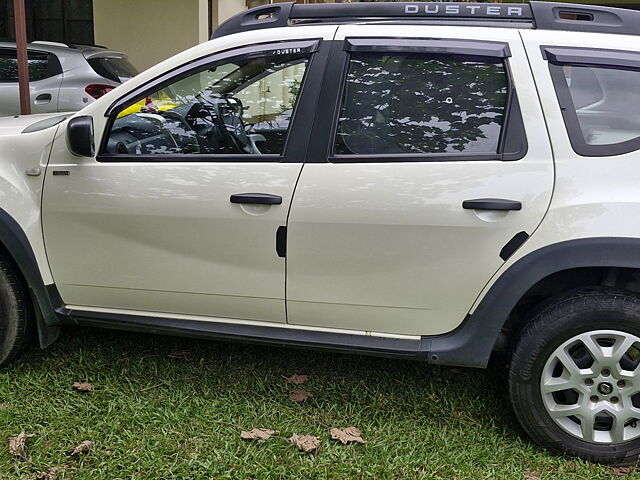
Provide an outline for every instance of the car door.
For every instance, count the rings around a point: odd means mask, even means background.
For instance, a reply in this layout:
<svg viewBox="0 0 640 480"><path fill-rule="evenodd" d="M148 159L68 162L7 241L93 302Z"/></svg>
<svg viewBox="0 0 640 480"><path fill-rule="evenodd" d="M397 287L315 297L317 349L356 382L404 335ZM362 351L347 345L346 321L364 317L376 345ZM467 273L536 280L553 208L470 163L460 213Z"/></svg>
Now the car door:
<svg viewBox="0 0 640 480"><path fill-rule="evenodd" d="M57 111L60 86L63 78L61 65L56 56L50 53L28 50L28 60L30 85L31 113L48 113ZM0 52L0 115L14 115L20 113L17 59L16 49L2 48Z"/></svg>
<svg viewBox="0 0 640 480"><path fill-rule="evenodd" d="M43 202L43 223L47 251L53 276L64 302L69 306L116 311L161 312L166 315L177 315L285 322L284 294L285 260L277 242L279 229L284 226L311 130L304 120L312 117L316 102L314 91L324 68L319 39L277 42L242 47L191 62L157 78L126 95L108 111L107 129L96 158L76 158L67 151L64 137L57 138L47 172ZM276 121L281 114L289 114L290 122ZM262 134L251 131L261 125Z"/></svg>
<svg viewBox="0 0 640 480"><path fill-rule="evenodd" d="M433 26L402 26L403 38L390 37L386 26L353 25L340 27L328 71L334 72L324 85L321 103L327 107L314 123L315 144L301 174L288 222L287 279L287 307L289 323L407 335L434 335L450 332L462 322L482 289L508 257L537 229L550 201L553 184L553 159L536 90L518 32L510 29Z"/></svg>

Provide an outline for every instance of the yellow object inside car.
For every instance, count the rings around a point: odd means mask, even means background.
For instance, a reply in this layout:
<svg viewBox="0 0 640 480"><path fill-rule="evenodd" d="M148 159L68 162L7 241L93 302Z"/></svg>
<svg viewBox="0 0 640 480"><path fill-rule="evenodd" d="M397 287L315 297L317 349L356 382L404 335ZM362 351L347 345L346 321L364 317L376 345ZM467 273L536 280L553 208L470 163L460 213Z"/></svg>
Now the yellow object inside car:
<svg viewBox="0 0 640 480"><path fill-rule="evenodd" d="M176 103L165 93L159 91L156 98L150 96L145 98L125 109L118 114L117 118L121 118L131 114L138 113L145 109L148 111L168 111L180 105Z"/></svg>

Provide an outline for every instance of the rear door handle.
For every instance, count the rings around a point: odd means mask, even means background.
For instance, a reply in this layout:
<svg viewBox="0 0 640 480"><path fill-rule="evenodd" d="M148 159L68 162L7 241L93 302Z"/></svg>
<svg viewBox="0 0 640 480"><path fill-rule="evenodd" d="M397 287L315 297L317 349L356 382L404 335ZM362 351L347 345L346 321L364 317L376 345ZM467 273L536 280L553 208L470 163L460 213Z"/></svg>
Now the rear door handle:
<svg viewBox="0 0 640 480"><path fill-rule="evenodd" d="M282 197L275 195L260 193L243 193L241 194L237 194L231 195L230 199L231 203L244 204L255 204L274 205L278 205L282 204Z"/></svg>
<svg viewBox="0 0 640 480"><path fill-rule="evenodd" d="M464 200L462 205L464 209L481 210L487 210L510 211L508 210L518 211L522 209L522 205L520 201L509 200L505 199L485 198L481 199Z"/></svg>
<svg viewBox="0 0 640 480"><path fill-rule="evenodd" d="M52 101L52 94L39 94L35 99L35 103L38 104L46 104Z"/></svg>

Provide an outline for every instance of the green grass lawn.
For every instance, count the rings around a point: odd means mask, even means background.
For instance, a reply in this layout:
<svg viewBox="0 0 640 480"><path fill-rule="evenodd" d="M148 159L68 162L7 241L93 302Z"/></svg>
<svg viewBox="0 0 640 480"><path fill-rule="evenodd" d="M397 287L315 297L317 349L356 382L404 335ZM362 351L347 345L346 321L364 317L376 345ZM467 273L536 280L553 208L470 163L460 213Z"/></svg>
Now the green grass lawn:
<svg viewBox="0 0 640 480"><path fill-rule="evenodd" d="M549 455L528 440L511 413L504 381L497 373L436 367L416 362L192 340L87 329L67 330L59 342L46 351L33 349L0 373L0 479L37 479L37 473L60 467L57 479L428 479L591 479L621 478L614 469ZM368 443L343 445L330 439L331 427L359 427ZM287 439L293 434L319 436L322 445L316 455L299 452ZM9 455L7 441L22 431L37 435L27 441L27 460ZM279 431L275 436L262 444L239 439L240 431L260 427ZM85 439L94 442L88 454L71 457L67 453ZM304 388L314 395L300 404L287 397L294 388ZM73 382L92 382L96 391L83 394L72 389ZM287 383L286 378L294 374L307 374L310 380L300 386ZM626 478L640 478L639 473L629 473Z"/></svg>

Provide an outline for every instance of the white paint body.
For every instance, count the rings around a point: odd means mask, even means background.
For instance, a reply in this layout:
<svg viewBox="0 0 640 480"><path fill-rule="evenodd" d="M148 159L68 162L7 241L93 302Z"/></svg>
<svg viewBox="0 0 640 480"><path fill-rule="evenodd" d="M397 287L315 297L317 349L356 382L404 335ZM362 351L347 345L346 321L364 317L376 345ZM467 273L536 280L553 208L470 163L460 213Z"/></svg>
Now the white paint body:
<svg viewBox="0 0 640 480"><path fill-rule="evenodd" d="M518 94L529 146L526 156L519 161L382 163L378 164L178 163L102 163L70 154L66 145L66 121L54 128L31 134L0 136L0 205L22 225L35 252L45 284L55 283L66 305L90 311L152 315L211 322L229 322L410 338L451 332L470 314L497 277L518 259L539 248L566 240L601 236L640 237L638 188L640 154L636 152L611 158L582 158L572 151L545 60L540 55L541 44L585 46L620 49L620 36L495 28L408 25L400 29L401 36L508 41L512 55L508 62ZM399 36L390 26L350 25L346 26L305 26L262 30L220 38L192 48L144 72L77 113L93 117L97 146L106 128L105 110L117 99L167 71L208 54L250 44L292 39ZM487 197L521 200L524 209L517 212L481 212L461 209L462 200ZM243 191L264 191L283 196L283 205L243 207L228 202L229 195ZM532 236L506 263L498 255L505 243L522 230ZM288 225L287 260L274 255L276 227ZM41 177L24 177L25 168L47 168ZM626 37L625 50L640 51L637 37ZM69 176L53 176L53 170L69 170Z"/></svg>

